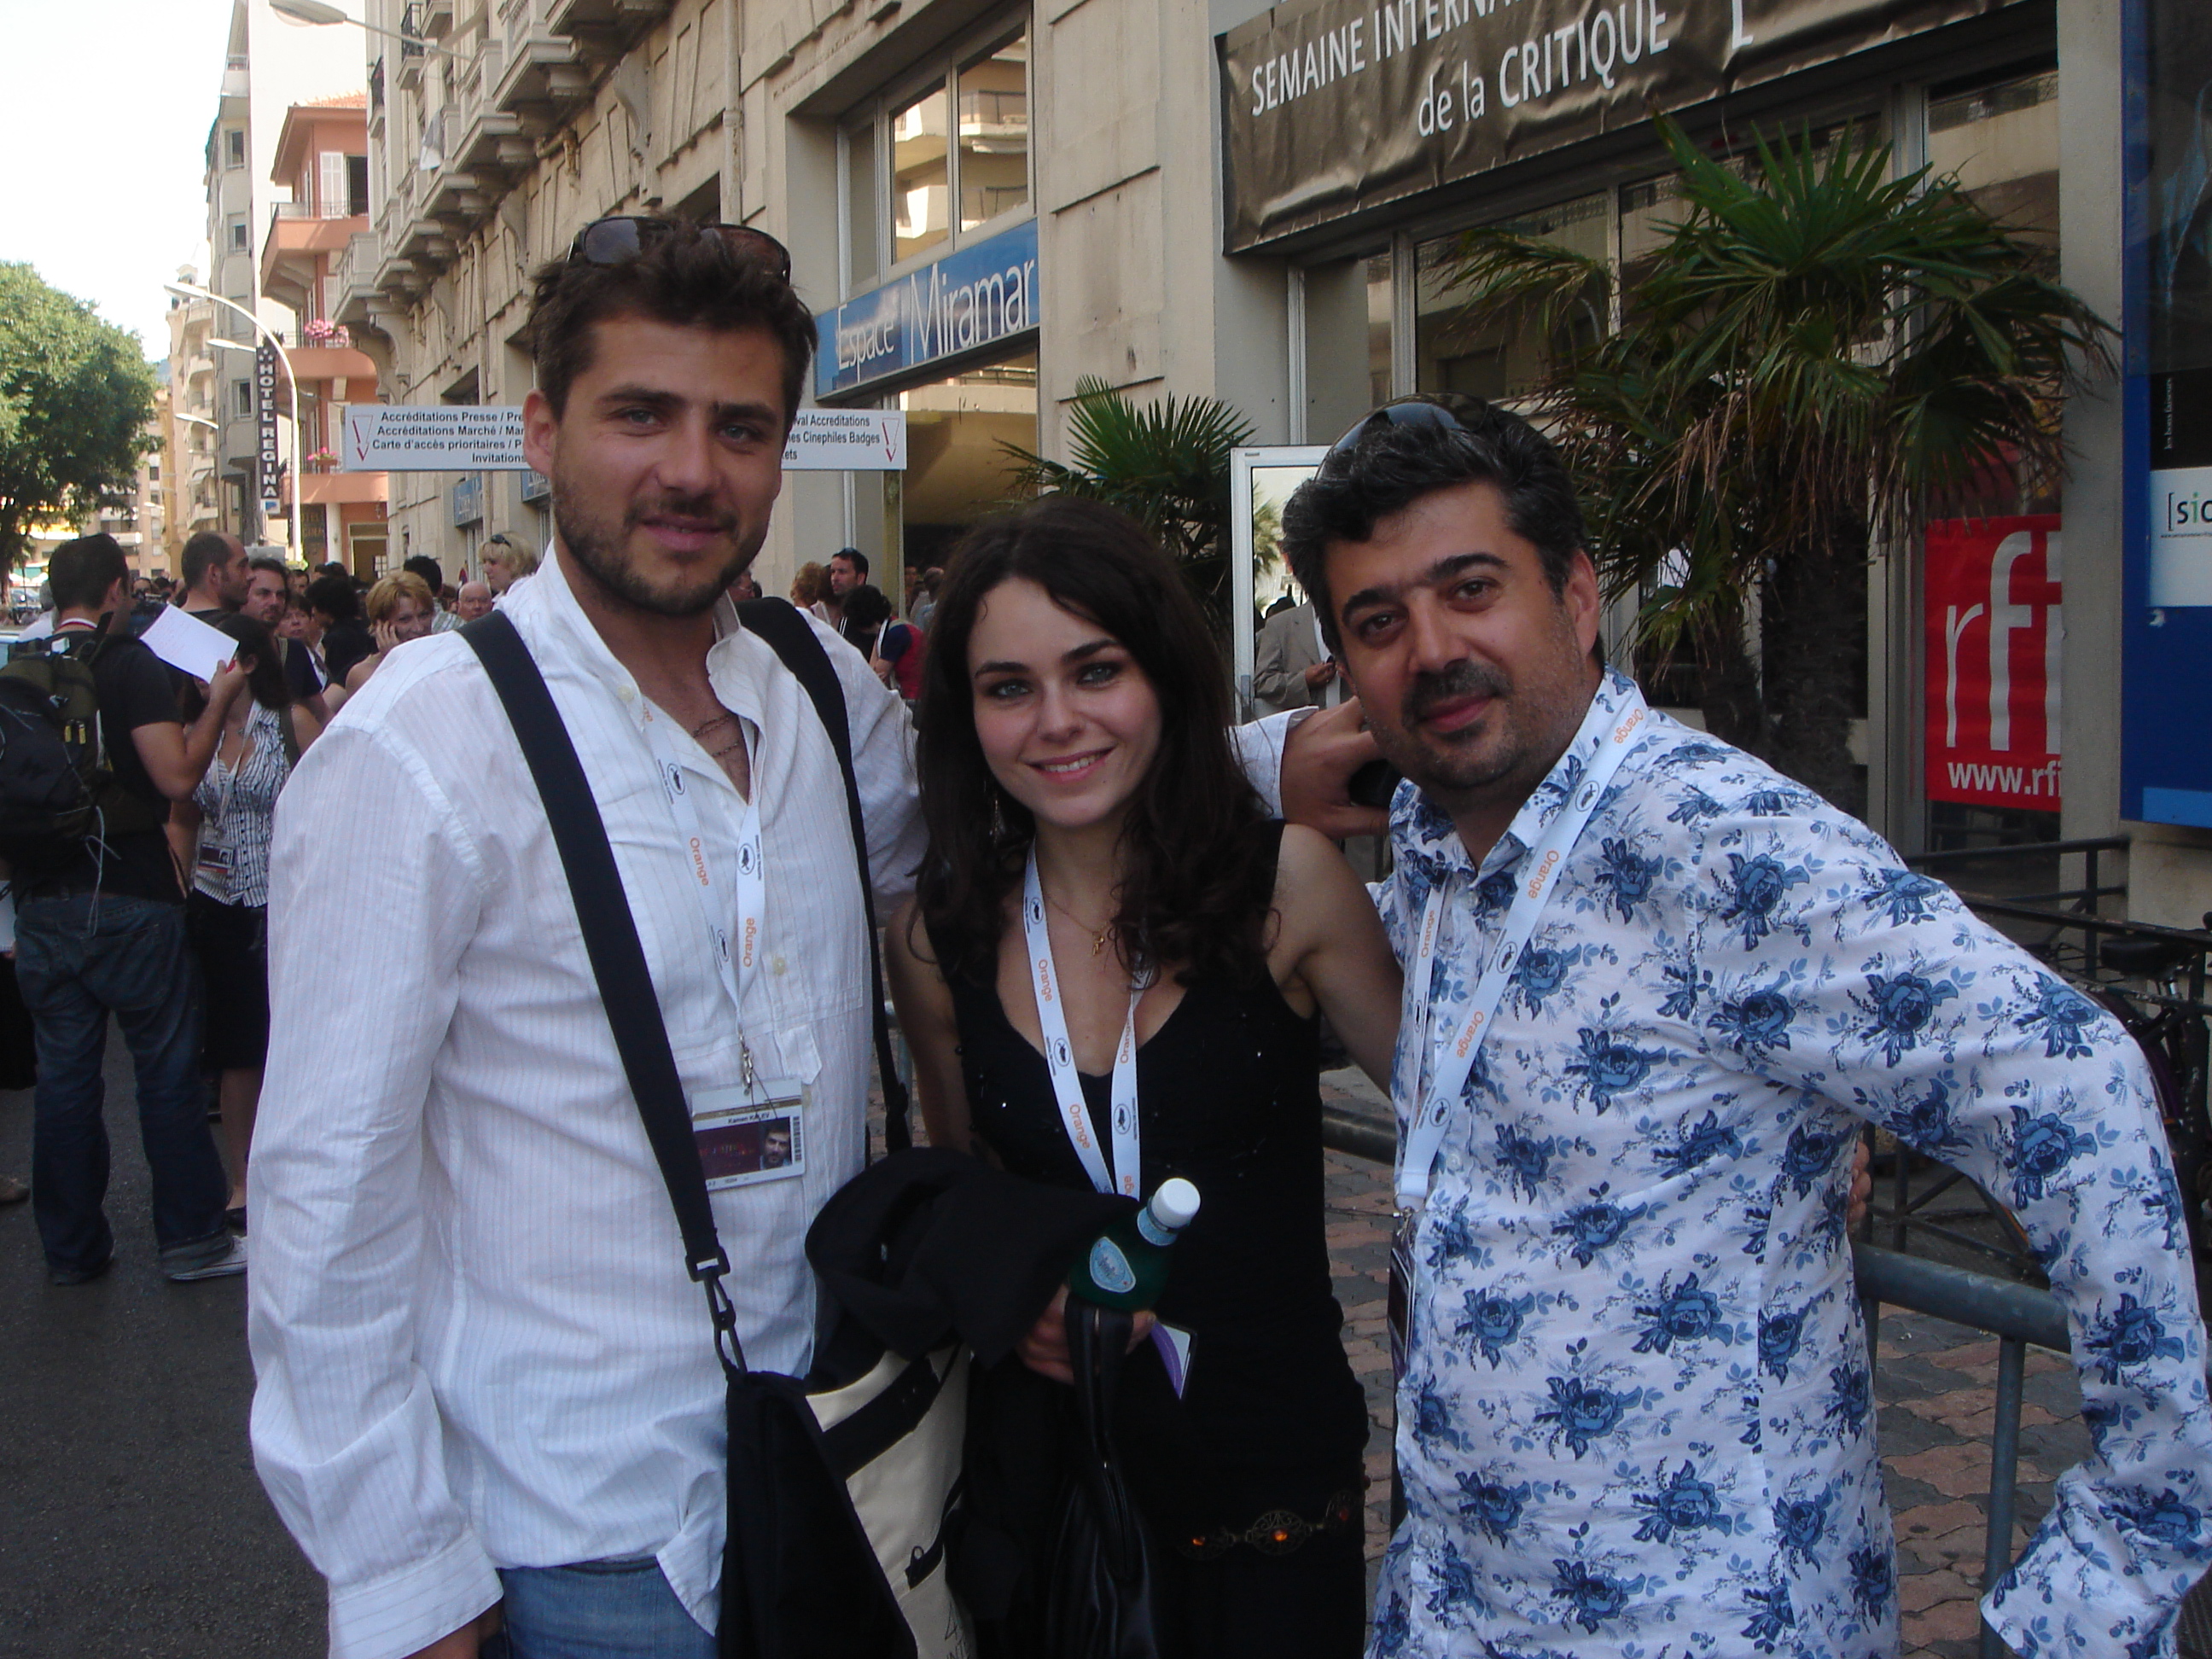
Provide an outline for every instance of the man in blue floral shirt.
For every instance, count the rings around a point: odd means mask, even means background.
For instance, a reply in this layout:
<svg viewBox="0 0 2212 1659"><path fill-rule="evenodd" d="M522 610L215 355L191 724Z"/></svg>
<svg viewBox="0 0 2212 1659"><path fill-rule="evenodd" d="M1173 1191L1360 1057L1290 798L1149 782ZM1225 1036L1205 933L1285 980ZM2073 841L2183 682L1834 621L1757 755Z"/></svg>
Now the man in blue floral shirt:
<svg viewBox="0 0 2212 1659"><path fill-rule="evenodd" d="M1377 896L1409 977L1395 1076L1402 1150L1440 1070L1448 1108L1410 1243L1409 1334L1396 1444L1407 1508L1379 1587L1374 1654L1572 1659L1772 1655L1846 1659L1897 1651L1893 1534L1878 1474L1872 1381L1844 1221L1855 1139L1869 1121L1976 1178L2018 1216L2070 1318L2094 1455L2058 1481L2053 1510L1985 1611L2021 1655L2172 1655L2175 1607L2212 1557L2212 1418L2180 1207L2142 1060L2119 1027L1851 819L1752 757L1644 709L1636 686L1595 658L1599 596L1571 487L1550 445L1519 418L1468 402L1388 405L1350 435L1285 512L1285 541L1385 755L1408 775L1391 812L1396 872ZM1525 892L1544 895L1460 1089L1442 1063ZM1565 849L1529 857L1565 811L1590 811ZM1621 751L1609 786L1583 791L1585 771Z"/></svg>

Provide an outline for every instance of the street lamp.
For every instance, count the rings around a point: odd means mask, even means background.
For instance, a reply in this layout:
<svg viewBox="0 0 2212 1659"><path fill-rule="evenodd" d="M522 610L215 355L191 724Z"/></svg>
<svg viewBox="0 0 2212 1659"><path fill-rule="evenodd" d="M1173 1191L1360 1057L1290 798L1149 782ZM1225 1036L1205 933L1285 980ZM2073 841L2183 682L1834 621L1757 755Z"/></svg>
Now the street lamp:
<svg viewBox="0 0 2212 1659"><path fill-rule="evenodd" d="M269 0L270 10L293 22L316 27L346 24L362 28L368 33L399 40L405 45L434 55L450 56L444 48L431 40L371 24L321 0Z"/></svg>
<svg viewBox="0 0 2212 1659"><path fill-rule="evenodd" d="M247 321L261 340L271 348L284 374L291 396L292 472L290 514L293 556L306 557L301 523L301 503L304 450L301 441L300 419L301 401L296 380L280 338L266 327L252 311L204 288L185 283L166 283L164 290L180 296L208 301L223 307ZM251 345L217 336L210 336L210 344L251 351ZM306 3L307 0L295 0L295 3Z"/></svg>

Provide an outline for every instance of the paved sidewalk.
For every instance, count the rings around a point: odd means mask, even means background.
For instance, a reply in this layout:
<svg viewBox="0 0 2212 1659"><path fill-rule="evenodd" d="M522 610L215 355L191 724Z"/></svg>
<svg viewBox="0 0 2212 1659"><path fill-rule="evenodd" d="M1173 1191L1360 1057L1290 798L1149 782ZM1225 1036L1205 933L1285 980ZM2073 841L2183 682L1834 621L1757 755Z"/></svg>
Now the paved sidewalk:
<svg viewBox="0 0 2212 1659"><path fill-rule="evenodd" d="M1875 1382L1885 1481L1897 1534L1902 1659L1973 1659L1979 1652L1978 1600L1983 1563L1997 1342L1978 1331L1893 1309L1881 1316ZM1346 1311L1346 1348L1367 1390L1370 1419L1367 1544L1371 1565L1388 1538L1393 1410L1385 1312L1391 1203L1386 1170L1361 1160L1330 1152L1326 1179L1329 1241L1336 1293ZM2053 1480L2089 1450L2075 1377L2069 1358L2032 1347L2027 1358L2014 1548L2020 1550L2051 1505ZM1324 1099L1346 1109L1375 1111L1379 1103L1334 1073L1324 1088Z"/></svg>

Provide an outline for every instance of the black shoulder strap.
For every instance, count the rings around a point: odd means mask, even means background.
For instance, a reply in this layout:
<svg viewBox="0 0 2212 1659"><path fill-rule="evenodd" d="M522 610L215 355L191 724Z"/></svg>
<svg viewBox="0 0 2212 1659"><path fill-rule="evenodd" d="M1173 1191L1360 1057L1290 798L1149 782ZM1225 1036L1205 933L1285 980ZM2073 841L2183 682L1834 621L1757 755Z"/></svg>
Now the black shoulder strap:
<svg viewBox="0 0 2212 1659"><path fill-rule="evenodd" d="M896 1067L885 1013L878 940L865 818L854 763L848 706L840 680L822 643L799 611L784 599L765 598L740 604L737 608L744 627L764 640L806 690L834 747L842 775L867 930L870 965L873 1037L886 1111L885 1143L890 1152L905 1151L912 1145L908 1093Z"/></svg>
<svg viewBox="0 0 2212 1659"><path fill-rule="evenodd" d="M496 611L458 630L482 661L509 718L540 795L568 883L581 933L623 1067L677 1215L692 1278L706 1283L718 1330L743 1368L719 1279L729 1267L718 1237L684 1094L643 951L603 822L579 757L543 678L510 617Z"/></svg>

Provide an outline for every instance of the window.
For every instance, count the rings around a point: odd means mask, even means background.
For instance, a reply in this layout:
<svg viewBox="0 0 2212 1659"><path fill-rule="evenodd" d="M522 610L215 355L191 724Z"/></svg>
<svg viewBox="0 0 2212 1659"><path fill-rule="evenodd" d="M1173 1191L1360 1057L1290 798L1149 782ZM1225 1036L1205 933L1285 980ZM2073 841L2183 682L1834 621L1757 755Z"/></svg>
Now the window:
<svg viewBox="0 0 2212 1659"><path fill-rule="evenodd" d="M225 132L225 145L226 164L228 168L240 168L246 164L246 133L243 129L233 128Z"/></svg>
<svg viewBox="0 0 2212 1659"><path fill-rule="evenodd" d="M947 92L940 84L898 112L891 120L893 252L895 264L948 239L951 160L946 137Z"/></svg>
<svg viewBox="0 0 2212 1659"><path fill-rule="evenodd" d="M234 414L237 418L251 418L254 413L254 398L252 382L249 380L242 379L234 381Z"/></svg>
<svg viewBox="0 0 2212 1659"><path fill-rule="evenodd" d="M242 216L234 216L228 222L228 246L232 252L251 252L250 229L246 219Z"/></svg>
<svg viewBox="0 0 2212 1659"><path fill-rule="evenodd" d="M945 249L1030 205L1027 33L1025 27L1010 36L1002 33L944 58L927 79L867 105L841 134L844 267L848 292L871 287L891 266Z"/></svg>
<svg viewBox="0 0 2212 1659"><path fill-rule="evenodd" d="M1927 157L1937 174L1953 174L1979 206L2033 243L2056 250L2059 232L2058 193L2059 113L2057 73L2054 70L1960 90L1939 88L1929 97Z"/></svg>
<svg viewBox="0 0 2212 1659"><path fill-rule="evenodd" d="M1393 256L1387 251L1364 261L1369 392L1369 404L1377 406L1390 400L1393 394L1394 355L1392 346L1393 297Z"/></svg>
<svg viewBox="0 0 2212 1659"><path fill-rule="evenodd" d="M1449 236L1423 243L1418 248L1415 326L1418 386L1423 392L1449 391L1500 401L1526 395L1545 368L1542 343L1527 330L1500 320L1476 323L1465 317L1462 301L1449 280L1458 238ZM1611 191L1578 197L1507 222L1508 228L1603 261L1607 256L1608 220L1614 208ZM1577 336L1597 337L1606 326L1602 295L1593 295L1591 306L1568 325Z"/></svg>
<svg viewBox="0 0 2212 1659"><path fill-rule="evenodd" d="M324 152L319 155L316 210L319 217L331 218L345 216L348 193L347 175L347 158L343 153Z"/></svg>
<svg viewBox="0 0 2212 1659"><path fill-rule="evenodd" d="M1028 204L1028 141L1026 36L1007 42L960 70L957 81L960 227L963 232Z"/></svg>
<svg viewBox="0 0 2212 1659"><path fill-rule="evenodd" d="M362 155L346 156L345 213L347 216L359 216L367 215L369 198L368 156Z"/></svg>

